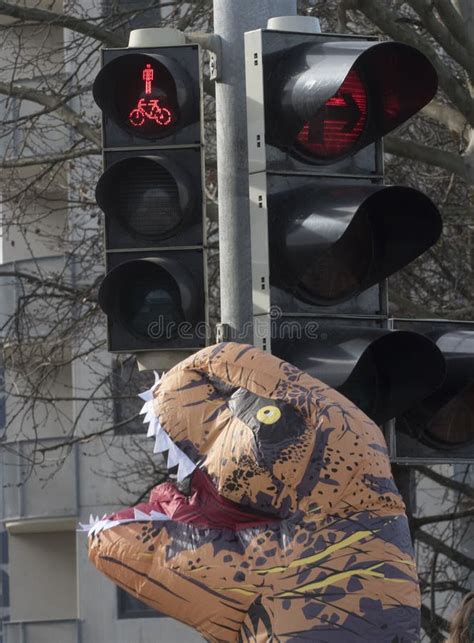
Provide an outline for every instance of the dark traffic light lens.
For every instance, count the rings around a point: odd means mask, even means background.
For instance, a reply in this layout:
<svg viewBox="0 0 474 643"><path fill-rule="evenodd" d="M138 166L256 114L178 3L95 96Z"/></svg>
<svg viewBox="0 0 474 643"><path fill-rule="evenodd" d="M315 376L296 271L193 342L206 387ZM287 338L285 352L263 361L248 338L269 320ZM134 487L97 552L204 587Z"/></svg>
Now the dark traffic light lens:
<svg viewBox="0 0 474 643"><path fill-rule="evenodd" d="M174 338L178 333L178 325L185 319L181 304L180 293L176 282L169 273L162 269L158 269L151 272L141 271L139 275L133 275L136 271L132 270L130 275L127 275L119 301L119 313L123 324L133 333L141 338L155 341Z"/></svg>
<svg viewBox="0 0 474 643"><path fill-rule="evenodd" d="M117 162L108 168L99 181L96 191L97 202L106 215L106 230L108 247L117 242L117 235L124 230L134 239L149 245L176 235L192 214L193 197L195 193L193 181L184 169L178 166L166 157L157 156L139 156L129 157ZM121 230L117 232L116 223L120 226Z"/></svg>
<svg viewBox="0 0 474 643"><path fill-rule="evenodd" d="M99 289L98 302L103 311L108 315L111 332L115 332L118 337L128 337L127 344L132 336L131 348L138 344L153 351L155 343L163 343L172 340L176 342L197 342L193 328L203 317L203 301L198 297L203 278L196 271L202 261L202 253L188 256L194 268L185 266L183 261L186 254L173 251L165 251L158 256L144 257L136 257L137 253L127 253L128 260L123 261L123 255L116 253L109 254L109 261L116 264L108 272Z"/></svg>
<svg viewBox="0 0 474 643"><path fill-rule="evenodd" d="M373 235L367 218L363 217L351 224L342 238L311 262L303 274L298 287L298 293L302 299L312 303L320 303L337 301L359 291L370 270L374 254Z"/></svg>
<svg viewBox="0 0 474 643"><path fill-rule="evenodd" d="M172 175L162 166L157 163L147 161L147 159L137 159L135 163L131 166L127 175L117 186L116 194L117 204L116 214L122 221L125 226L138 235L147 237L151 239L164 237L173 233L182 221L182 215L177 184Z"/></svg>
<svg viewBox="0 0 474 643"><path fill-rule="evenodd" d="M297 142L295 147L298 151L314 160L335 160L350 153L364 132L367 120L368 102L366 89L360 75L356 69L352 69L335 95L329 99L310 121L306 122L297 136Z"/></svg>
<svg viewBox="0 0 474 643"><path fill-rule="evenodd" d="M462 393L450 401L437 412L433 418L427 425L427 432L432 440L442 445L454 447L474 442L474 382Z"/></svg>

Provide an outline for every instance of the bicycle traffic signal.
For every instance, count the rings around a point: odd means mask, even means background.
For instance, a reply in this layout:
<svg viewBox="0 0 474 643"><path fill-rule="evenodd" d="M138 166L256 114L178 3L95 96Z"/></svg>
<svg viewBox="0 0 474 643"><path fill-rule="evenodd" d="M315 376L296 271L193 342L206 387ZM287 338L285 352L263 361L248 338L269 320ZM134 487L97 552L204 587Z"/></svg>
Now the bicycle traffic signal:
<svg viewBox="0 0 474 643"><path fill-rule="evenodd" d="M435 245L443 229L440 213L429 197L407 186L384 186L382 137L411 117L432 99L438 86L434 68L424 54L404 44L354 36L310 33L302 21L301 32L285 31L280 18L278 29L256 30L245 34L247 91L249 167L253 277L254 342L258 345L293 363L340 390L379 424L403 416L442 387L449 372L443 352L428 336L411 329L393 332L388 306L387 278Z"/></svg>
<svg viewBox="0 0 474 643"><path fill-rule="evenodd" d="M108 319L108 349L113 352L131 352L165 350L193 351L206 345L207 296L204 218L203 176L204 172L201 59L199 45L178 45L103 50L103 67L94 81L93 96L102 111L104 171L96 187L96 201L105 215L106 274L99 291L99 302Z"/></svg>

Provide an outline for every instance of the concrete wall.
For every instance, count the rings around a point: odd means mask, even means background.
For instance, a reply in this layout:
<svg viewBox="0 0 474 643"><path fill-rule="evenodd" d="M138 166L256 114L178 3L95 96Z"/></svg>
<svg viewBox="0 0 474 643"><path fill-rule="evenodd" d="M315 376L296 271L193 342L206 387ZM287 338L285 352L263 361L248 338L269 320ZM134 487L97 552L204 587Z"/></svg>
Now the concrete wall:
<svg viewBox="0 0 474 643"><path fill-rule="evenodd" d="M74 532L10 534L9 541L10 601L10 620L15 621L72 619L77 617L76 572L75 555L76 541Z"/></svg>

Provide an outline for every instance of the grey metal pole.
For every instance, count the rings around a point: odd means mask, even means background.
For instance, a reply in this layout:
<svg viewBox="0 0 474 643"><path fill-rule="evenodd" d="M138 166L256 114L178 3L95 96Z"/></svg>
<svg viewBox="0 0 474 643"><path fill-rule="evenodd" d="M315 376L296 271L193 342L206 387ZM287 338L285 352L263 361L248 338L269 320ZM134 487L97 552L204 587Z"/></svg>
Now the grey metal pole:
<svg viewBox="0 0 474 643"><path fill-rule="evenodd" d="M221 310L221 323L227 326L231 338L241 342L253 342L251 263L248 187L247 135L246 116L244 46L244 32L265 27L268 19L275 16L296 15L296 0L214 0L214 32L222 38L222 77L216 84L216 103L219 227Z"/></svg>

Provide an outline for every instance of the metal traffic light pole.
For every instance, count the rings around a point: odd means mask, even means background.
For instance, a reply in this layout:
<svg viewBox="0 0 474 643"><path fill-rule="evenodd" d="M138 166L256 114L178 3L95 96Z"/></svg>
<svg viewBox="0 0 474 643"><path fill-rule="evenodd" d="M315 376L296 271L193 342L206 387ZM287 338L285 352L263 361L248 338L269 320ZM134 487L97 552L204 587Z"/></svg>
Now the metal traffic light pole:
<svg viewBox="0 0 474 643"><path fill-rule="evenodd" d="M249 209L245 75L244 32L264 27L270 17L296 15L296 0L214 0L214 31L222 40L222 76L216 84L216 102L219 226L221 315L220 339L234 339L238 341L253 343L252 303L252 284Z"/></svg>

